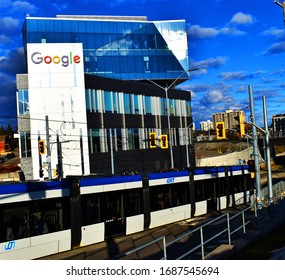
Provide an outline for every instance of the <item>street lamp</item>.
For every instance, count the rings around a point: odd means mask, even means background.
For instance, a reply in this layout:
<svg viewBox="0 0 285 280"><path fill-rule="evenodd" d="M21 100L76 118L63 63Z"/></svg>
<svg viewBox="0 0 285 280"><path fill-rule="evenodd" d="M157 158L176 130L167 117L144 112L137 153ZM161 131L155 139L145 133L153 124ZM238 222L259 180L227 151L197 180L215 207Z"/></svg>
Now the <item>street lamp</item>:
<svg viewBox="0 0 285 280"><path fill-rule="evenodd" d="M164 90L165 92L167 111L167 121L168 125L169 141L170 156L171 164L171 169L174 169L173 150L173 145L171 129L170 120L170 111L168 94L168 90L172 88L178 79L185 73L195 71L201 69L199 68L195 68L184 71L183 73L182 73L168 86L163 87L160 85L151 80L148 79L148 81L160 88Z"/></svg>

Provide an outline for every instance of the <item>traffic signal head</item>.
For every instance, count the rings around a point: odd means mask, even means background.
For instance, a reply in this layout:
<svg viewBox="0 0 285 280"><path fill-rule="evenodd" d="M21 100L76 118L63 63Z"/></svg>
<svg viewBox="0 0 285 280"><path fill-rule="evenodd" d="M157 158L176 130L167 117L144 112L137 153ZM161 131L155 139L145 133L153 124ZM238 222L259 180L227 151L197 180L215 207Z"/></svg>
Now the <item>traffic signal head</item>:
<svg viewBox="0 0 285 280"><path fill-rule="evenodd" d="M41 155L46 153L45 142L44 140L39 140L38 142L38 146L39 154L41 154Z"/></svg>
<svg viewBox="0 0 285 280"><path fill-rule="evenodd" d="M225 127L224 122L217 122L216 125L216 133L217 139L225 139L226 137Z"/></svg>
<svg viewBox="0 0 285 280"><path fill-rule="evenodd" d="M168 147L168 138L167 134L164 134L160 136L160 148L163 149L167 149Z"/></svg>
<svg viewBox="0 0 285 280"><path fill-rule="evenodd" d="M237 122L236 126L237 128L237 132L238 132L240 137L243 137L245 133L244 121L244 117L242 113L241 115L240 111L237 116L234 117L234 118Z"/></svg>
<svg viewBox="0 0 285 280"><path fill-rule="evenodd" d="M248 171L251 172L255 172L255 164L254 160L248 160L247 164L248 162Z"/></svg>
<svg viewBox="0 0 285 280"><path fill-rule="evenodd" d="M150 148L157 148L156 141L156 133L155 132L151 132L149 135L149 140L150 138L149 144L150 142L149 146L150 144Z"/></svg>

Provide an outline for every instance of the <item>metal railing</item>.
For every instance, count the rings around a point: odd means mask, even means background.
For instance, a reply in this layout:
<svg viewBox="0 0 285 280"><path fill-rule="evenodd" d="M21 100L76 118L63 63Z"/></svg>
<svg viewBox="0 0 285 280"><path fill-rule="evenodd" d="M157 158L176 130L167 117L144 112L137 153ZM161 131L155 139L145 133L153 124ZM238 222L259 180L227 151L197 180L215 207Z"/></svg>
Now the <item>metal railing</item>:
<svg viewBox="0 0 285 280"><path fill-rule="evenodd" d="M246 230L245 226L251 222L251 220L246 221L245 218L245 212L252 209L251 206L243 210L230 217L229 213L222 214L222 215L208 222L193 230L187 232L179 236L179 237L172 241L166 244L166 248L174 244L179 241L183 238L187 237L198 231L200 232L200 244L199 244L190 250L178 257L177 260L183 259L187 256L200 248L201 248L202 261L203 260L205 259L205 245L209 243L218 237L224 234L225 233L227 233L228 240L228 244L231 245L231 235L238 231L242 228L245 234ZM219 220L223 220L226 221L227 227L223 228L214 235L205 240L204 239L204 229L208 226L219 221ZM232 222L230 221L240 216L242 216L242 221L241 225L237 227L233 230L231 232L231 223Z"/></svg>

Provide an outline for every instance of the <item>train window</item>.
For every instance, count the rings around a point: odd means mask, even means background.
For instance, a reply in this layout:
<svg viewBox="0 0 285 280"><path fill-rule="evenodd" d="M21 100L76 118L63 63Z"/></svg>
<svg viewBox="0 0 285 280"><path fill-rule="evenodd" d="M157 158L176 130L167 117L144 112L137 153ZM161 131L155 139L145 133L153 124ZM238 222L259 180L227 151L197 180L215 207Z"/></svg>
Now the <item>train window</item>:
<svg viewBox="0 0 285 280"><path fill-rule="evenodd" d="M101 199L100 195L96 194L98 195L84 196L82 196L82 212L83 214L82 219L83 225L88 225L101 222L102 221L102 217L100 203Z"/></svg>
<svg viewBox="0 0 285 280"><path fill-rule="evenodd" d="M170 185L165 186L165 185L162 186L155 186L150 188L150 194L151 202L150 207L152 212L153 211L165 209L170 207L171 195L170 197L171 191Z"/></svg>
<svg viewBox="0 0 285 280"><path fill-rule="evenodd" d="M244 190L244 183L243 176L233 176L231 177L230 178L230 185L231 193L236 193L243 192Z"/></svg>
<svg viewBox="0 0 285 280"><path fill-rule="evenodd" d="M204 182L202 181L195 181L195 199L196 201L200 201L204 200Z"/></svg>
<svg viewBox="0 0 285 280"><path fill-rule="evenodd" d="M150 188L151 206L151 211L155 211L164 209L178 206L190 203L189 190L189 184L190 183L187 182L183 183L178 183L169 185L155 186Z"/></svg>
<svg viewBox="0 0 285 280"><path fill-rule="evenodd" d="M216 187L216 183L214 179L210 179L208 180L203 180L195 181L195 200L197 201L201 201L205 200L210 199L216 196L215 191Z"/></svg>
<svg viewBox="0 0 285 280"><path fill-rule="evenodd" d="M226 183L225 179L219 179L217 182L217 188L216 186L217 195L215 196L219 197L222 197L227 195L228 194L227 181Z"/></svg>
<svg viewBox="0 0 285 280"><path fill-rule="evenodd" d="M5 241L16 240L14 239L24 238L29 236L29 211L28 207L12 207L14 208L7 209L2 212L3 213L2 220L1 224L3 225L3 230L1 231L0 238L1 242Z"/></svg>
<svg viewBox="0 0 285 280"><path fill-rule="evenodd" d="M0 232L0 242L24 238L28 237L57 231L65 229L68 227L69 223L68 224L69 219L66 217L64 217L64 213L63 208L64 202L60 202L53 199L48 200L32 201L31 202L15 204L11 205L10 208L6 208L1 211L0 225L4 225Z"/></svg>
<svg viewBox="0 0 285 280"><path fill-rule="evenodd" d="M67 228L67 222L68 220L64 218L63 207L62 202L58 202L57 200L43 200L36 202L30 207L30 226L31 236L43 234L53 232L59 231Z"/></svg>
<svg viewBox="0 0 285 280"><path fill-rule="evenodd" d="M142 191L140 190L132 191L130 191L126 193L126 212L127 216L133 216L137 215L142 214Z"/></svg>

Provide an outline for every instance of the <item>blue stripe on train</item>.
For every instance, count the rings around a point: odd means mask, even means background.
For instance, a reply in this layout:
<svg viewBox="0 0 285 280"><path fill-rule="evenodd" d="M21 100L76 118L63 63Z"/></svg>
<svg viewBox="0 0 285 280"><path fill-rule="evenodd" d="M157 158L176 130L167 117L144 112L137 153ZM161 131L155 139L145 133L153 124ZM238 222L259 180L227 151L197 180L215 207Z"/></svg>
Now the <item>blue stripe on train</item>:
<svg viewBox="0 0 285 280"><path fill-rule="evenodd" d="M28 182L18 183L0 184L0 195L6 194L17 193L26 193L40 191L64 189L68 187L64 182L58 181L49 181L45 182Z"/></svg>

